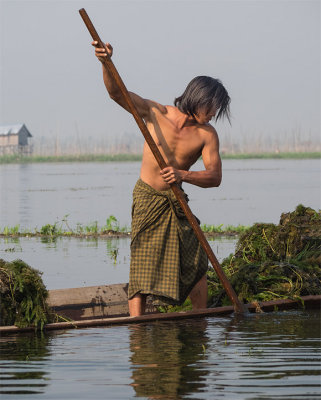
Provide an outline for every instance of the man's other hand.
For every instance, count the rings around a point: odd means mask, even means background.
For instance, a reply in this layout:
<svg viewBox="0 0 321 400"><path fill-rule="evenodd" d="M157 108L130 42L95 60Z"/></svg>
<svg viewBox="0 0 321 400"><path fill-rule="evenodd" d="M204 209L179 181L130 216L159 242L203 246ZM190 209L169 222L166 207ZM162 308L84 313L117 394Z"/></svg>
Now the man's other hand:
<svg viewBox="0 0 321 400"><path fill-rule="evenodd" d="M97 41L93 41L92 44L95 48L95 54L98 59L102 62L104 62L107 56L108 53L109 57L112 57L113 52L113 48L110 43L106 43L107 53L106 52L105 48L99 47L99 45Z"/></svg>

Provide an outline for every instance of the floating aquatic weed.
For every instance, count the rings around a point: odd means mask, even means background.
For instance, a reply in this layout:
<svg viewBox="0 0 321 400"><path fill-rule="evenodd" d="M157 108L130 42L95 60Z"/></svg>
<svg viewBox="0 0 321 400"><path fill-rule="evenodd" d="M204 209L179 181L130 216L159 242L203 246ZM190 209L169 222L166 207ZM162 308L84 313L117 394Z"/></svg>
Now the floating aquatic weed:
<svg viewBox="0 0 321 400"><path fill-rule="evenodd" d="M69 237L73 236L77 237L82 236L89 236L87 235L95 236L109 234L117 234L125 233L129 234L129 230L127 226L120 227L118 220L112 215L107 218L105 226L99 228L97 220L85 226L78 222L75 229L71 227L67 219L69 215L68 214L63 217L63 219L52 224L49 223L42 226L39 231L37 227L32 230L25 229L20 231L20 224L13 227L5 226L0 232L0 236L8 237L21 236L29 237L30 236L41 236L53 238L60 236L65 236ZM64 225L67 229L63 229Z"/></svg>
<svg viewBox="0 0 321 400"><path fill-rule="evenodd" d="M227 225L225 226L222 224L218 225L214 225L202 224L201 227L202 231L210 235L213 234L239 234L245 232L249 227L242 225L235 226L231 225Z"/></svg>
<svg viewBox="0 0 321 400"><path fill-rule="evenodd" d="M0 309L0 325L15 325L19 327L34 326L35 330L39 328L42 329L45 324L51 321L51 311L46 302L48 296L48 292L43 283L41 276L41 272L31 267L21 260L16 260L8 263L0 258L0 292L1 296Z"/></svg>
<svg viewBox="0 0 321 400"><path fill-rule="evenodd" d="M116 217L112 215L111 215L107 218L106 222L106 226L105 227L107 231L118 231L119 229L119 224Z"/></svg>
<svg viewBox="0 0 321 400"><path fill-rule="evenodd" d="M63 233L62 230L61 225L59 228L58 226L58 222L53 223L55 224L47 224L41 227L40 232L41 235L48 236L58 236L62 234Z"/></svg>
<svg viewBox="0 0 321 400"><path fill-rule="evenodd" d="M321 213L299 204L293 213L282 213L279 225L259 223L255 224L240 236L235 253L223 260L222 266L226 274L238 296L243 302L264 301L281 298L299 298L305 295L321 294ZM215 272L211 269L208 273L208 281L210 302L216 306L231 304Z"/></svg>
<svg viewBox="0 0 321 400"><path fill-rule="evenodd" d="M85 226L85 231L88 233L92 233L97 234L98 232L98 221L95 221L93 222L89 225Z"/></svg>
<svg viewBox="0 0 321 400"><path fill-rule="evenodd" d="M20 225L18 224L12 227L6 226L3 229L2 233L4 236L8 236L17 235L19 233Z"/></svg>

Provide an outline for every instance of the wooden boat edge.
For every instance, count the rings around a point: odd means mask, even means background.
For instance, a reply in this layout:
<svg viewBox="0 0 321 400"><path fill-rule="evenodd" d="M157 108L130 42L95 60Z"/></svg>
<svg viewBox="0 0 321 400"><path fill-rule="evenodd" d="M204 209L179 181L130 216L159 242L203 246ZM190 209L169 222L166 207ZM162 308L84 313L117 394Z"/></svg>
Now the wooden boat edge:
<svg viewBox="0 0 321 400"><path fill-rule="evenodd" d="M75 329L93 327L118 325L159 321L174 320L178 320L191 318L212 317L218 317L233 314L234 310L233 306L210 308L193 311L166 313L152 313L137 317L118 317L100 318L74 321L51 323L45 325L43 330L47 331L56 330ZM296 300L286 299L275 300L263 302L246 304L246 307L250 313L261 312L267 312L280 311L292 309L304 308L308 309L315 308L321 309L321 295L302 296ZM21 328L14 326L0 326L0 333L17 333L30 332L34 331L34 327L29 327Z"/></svg>

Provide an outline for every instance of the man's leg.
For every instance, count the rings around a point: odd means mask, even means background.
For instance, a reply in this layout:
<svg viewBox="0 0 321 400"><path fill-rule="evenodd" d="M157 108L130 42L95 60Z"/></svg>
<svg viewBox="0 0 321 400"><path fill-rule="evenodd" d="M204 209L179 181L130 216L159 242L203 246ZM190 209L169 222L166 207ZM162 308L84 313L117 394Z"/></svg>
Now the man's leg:
<svg viewBox="0 0 321 400"><path fill-rule="evenodd" d="M128 300L129 310L130 316L133 317L143 315L145 311L146 301L146 295L138 293L130 299Z"/></svg>
<svg viewBox="0 0 321 400"><path fill-rule="evenodd" d="M191 300L193 306L193 310L198 309L207 308L207 300L208 296L207 287L207 278L205 274L200 280L194 287L190 293L189 296Z"/></svg>

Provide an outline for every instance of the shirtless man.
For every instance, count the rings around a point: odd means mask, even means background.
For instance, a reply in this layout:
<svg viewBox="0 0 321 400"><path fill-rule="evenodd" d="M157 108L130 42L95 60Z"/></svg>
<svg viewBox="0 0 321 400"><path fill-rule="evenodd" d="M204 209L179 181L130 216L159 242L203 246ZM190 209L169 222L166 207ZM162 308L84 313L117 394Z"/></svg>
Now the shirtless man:
<svg viewBox="0 0 321 400"><path fill-rule="evenodd" d="M212 118L229 117L229 105L230 99L227 92L220 81L209 77L201 76L193 79L186 89L182 96L175 99L174 106L162 105L154 101L145 99L132 92L128 92L140 115L144 120L168 167L160 171L159 167L147 143L144 144L143 155L140 176L141 180L159 192L169 190L171 184L184 182L205 188L219 186L222 178L221 161L219 153L219 140L216 130L209 123ZM206 275L204 275L193 288L189 295L194 309L207 307L207 288ZM112 77L103 65L103 79L110 98L129 112L128 106ZM129 301L130 316L135 316L143 314L145 308L146 294L136 293ZM91 42L95 49L95 54L102 63L107 56L105 49L98 46L97 41ZM201 155L205 169L201 171L190 171L190 167L198 160ZM106 47L110 58L113 52L112 46L107 42Z"/></svg>

